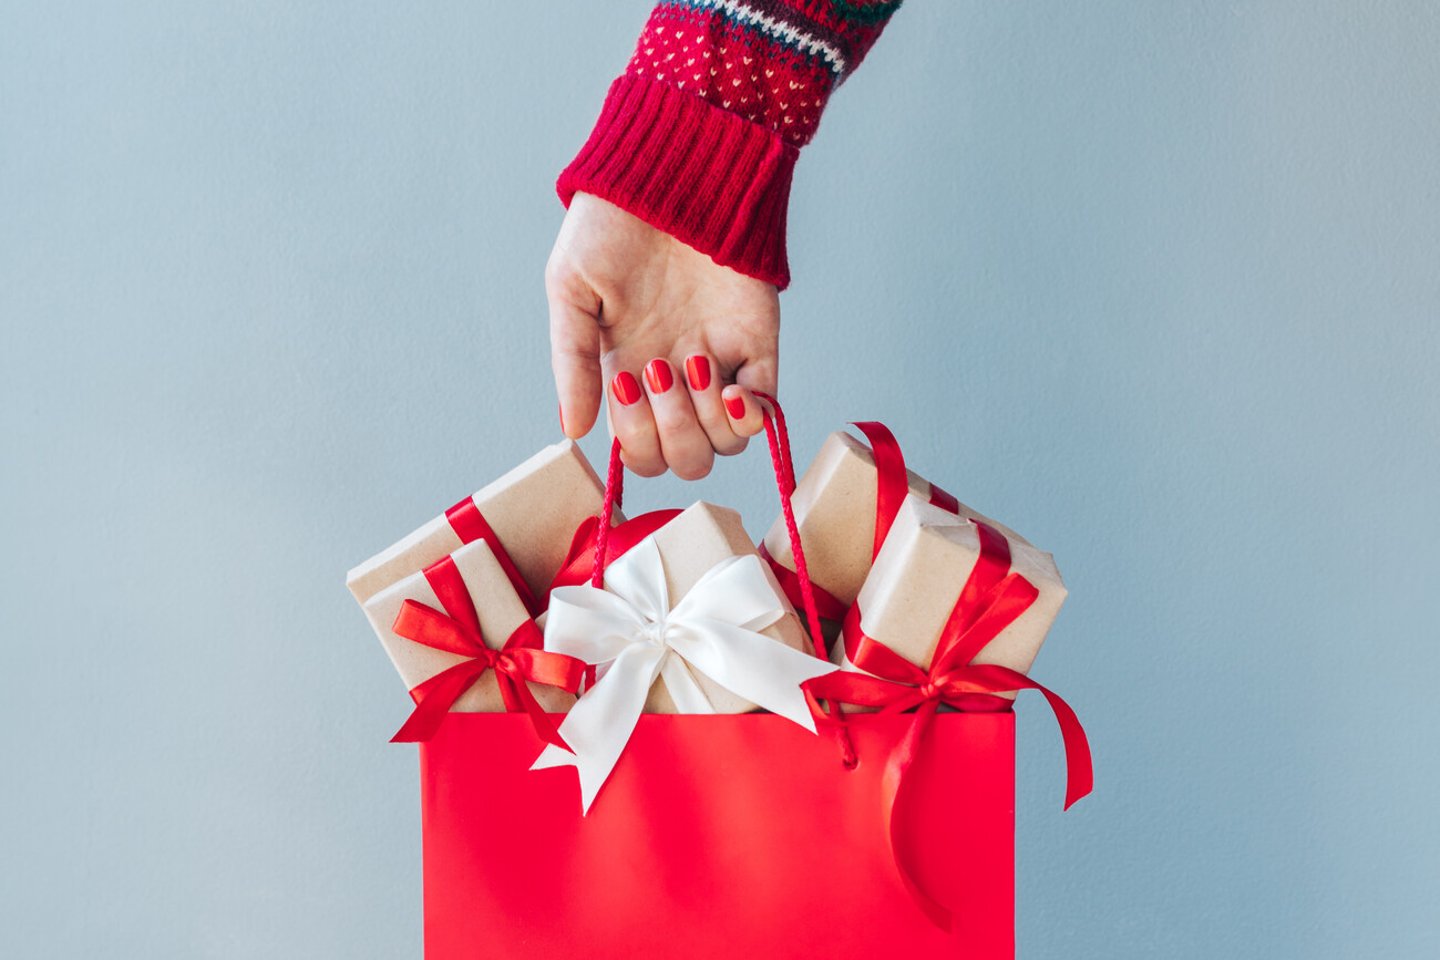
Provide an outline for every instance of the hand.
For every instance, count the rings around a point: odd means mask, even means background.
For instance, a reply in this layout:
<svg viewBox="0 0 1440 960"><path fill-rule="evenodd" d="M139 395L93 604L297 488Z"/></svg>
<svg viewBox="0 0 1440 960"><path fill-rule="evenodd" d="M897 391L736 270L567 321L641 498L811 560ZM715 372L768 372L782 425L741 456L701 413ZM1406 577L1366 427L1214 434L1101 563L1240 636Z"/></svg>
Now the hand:
<svg viewBox="0 0 1440 960"><path fill-rule="evenodd" d="M709 473L715 454L737 454L763 426L761 409L751 390L774 393L777 375L779 318L778 291L774 285L739 274L606 201L580 192L573 198L546 267L553 369L559 398L562 430L571 438L583 437L595 423L602 394L607 397L610 432L621 440L623 462L639 476L656 476L668 468L683 479L697 479Z"/></svg>

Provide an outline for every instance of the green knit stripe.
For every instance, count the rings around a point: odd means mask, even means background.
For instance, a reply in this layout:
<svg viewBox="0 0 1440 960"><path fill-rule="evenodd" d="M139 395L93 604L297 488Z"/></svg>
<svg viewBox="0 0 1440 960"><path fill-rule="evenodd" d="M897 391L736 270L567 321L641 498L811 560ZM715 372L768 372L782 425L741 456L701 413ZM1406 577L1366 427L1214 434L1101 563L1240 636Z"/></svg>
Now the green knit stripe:
<svg viewBox="0 0 1440 960"><path fill-rule="evenodd" d="M850 21L868 25L880 24L887 20L901 7L903 0L885 0L881 2L863 4L850 0L831 0L833 6L842 18Z"/></svg>

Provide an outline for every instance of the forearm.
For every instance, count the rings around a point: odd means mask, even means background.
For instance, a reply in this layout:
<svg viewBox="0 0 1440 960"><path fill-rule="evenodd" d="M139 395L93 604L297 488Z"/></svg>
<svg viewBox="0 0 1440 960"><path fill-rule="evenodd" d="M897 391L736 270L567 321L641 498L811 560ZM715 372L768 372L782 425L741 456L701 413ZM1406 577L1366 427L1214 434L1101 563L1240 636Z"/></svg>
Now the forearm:
<svg viewBox="0 0 1440 960"><path fill-rule="evenodd" d="M556 185L566 205L578 190L600 196L737 271L784 287L790 282L785 247L786 210L794 165L801 148L813 138L831 93L859 65L900 3L844 0L678 0L660 3L652 12L624 74L613 83L590 138Z"/></svg>

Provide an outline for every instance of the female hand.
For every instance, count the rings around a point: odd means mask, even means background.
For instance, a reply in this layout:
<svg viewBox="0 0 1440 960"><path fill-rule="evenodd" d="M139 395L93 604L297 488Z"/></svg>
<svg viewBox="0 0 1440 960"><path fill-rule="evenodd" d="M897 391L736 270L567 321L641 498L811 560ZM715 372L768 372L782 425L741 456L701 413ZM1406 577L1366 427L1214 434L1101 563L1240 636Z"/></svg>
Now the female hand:
<svg viewBox="0 0 1440 960"><path fill-rule="evenodd" d="M751 390L774 393L777 375L779 318L778 292L775 285L737 273L623 210L590 194L575 194L546 267L553 366L563 431L571 438L583 437L594 425L603 393L612 434L620 439L624 463L639 476L656 476L668 468L683 479L697 479L709 473L715 454L734 455L763 427L761 409Z"/></svg>

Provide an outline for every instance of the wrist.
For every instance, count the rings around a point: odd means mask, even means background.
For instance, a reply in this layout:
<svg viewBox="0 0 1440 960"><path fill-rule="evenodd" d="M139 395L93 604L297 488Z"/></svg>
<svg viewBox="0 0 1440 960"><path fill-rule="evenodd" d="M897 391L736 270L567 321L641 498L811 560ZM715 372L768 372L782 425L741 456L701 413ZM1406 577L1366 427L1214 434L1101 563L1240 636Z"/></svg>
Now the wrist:
<svg viewBox="0 0 1440 960"><path fill-rule="evenodd" d="M664 83L629 75L614 80L591 136L557 181L557 192L567 207L576 192L593 193L736 271L785 288L790 281L785 241L789 191L798 148L769 129Z"/></svg>

